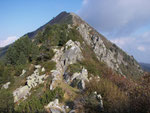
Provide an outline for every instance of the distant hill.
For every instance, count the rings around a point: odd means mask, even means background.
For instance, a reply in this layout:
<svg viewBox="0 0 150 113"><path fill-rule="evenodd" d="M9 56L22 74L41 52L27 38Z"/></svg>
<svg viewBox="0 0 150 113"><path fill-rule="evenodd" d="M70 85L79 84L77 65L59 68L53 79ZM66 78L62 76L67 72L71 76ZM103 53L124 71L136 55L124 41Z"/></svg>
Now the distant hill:
<svg viewBox="0 0 150 113"><path fill-rule="evenodd" d="M146 63L140 63L141 66L144 71L150 72L150 64Z"/></svg>

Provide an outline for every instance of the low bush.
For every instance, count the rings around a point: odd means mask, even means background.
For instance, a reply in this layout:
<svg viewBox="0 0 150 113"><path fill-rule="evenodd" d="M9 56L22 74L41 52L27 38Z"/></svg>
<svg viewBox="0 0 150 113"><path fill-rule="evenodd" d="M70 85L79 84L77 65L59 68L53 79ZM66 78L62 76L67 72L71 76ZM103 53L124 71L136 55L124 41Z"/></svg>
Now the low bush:
<svg viewBox="0 0 150 113"><path fill-rule="evenodd" d="M14 111L14 102L12 92L9 91L5 89L1 89L0 92L0 113L13 113Z"/></svg>
<svg viewBox="0 0 150 113"><path fill-rule="evenodd" d="M0 64L0 86L1 88L2 84L5 84L7 82L13 82L14 81L13 72L12 74L13 70L14 70L12 66L6 66L2 64Z"/></svg>
<svg viewBox="0 0 150 113"><path fill-rule="evenodd" d="M141 81L139 82L141 83L137 83L134 87L131 87L129 91L127 92L129 92L130 102L130 111L133 113L150 113L150 77L149 75L147 76L142 77Z"/></svg>
<svg viewBox="0 0 150 113"><path fill-rule="evenodd" d="M75 27L70 28L69 29L67 24L66 24L57 24L53 25L50 25L46 26L45 30L41 32L40 31L36 37L35 43L36 42L38 44L46 45L50 47L55 46L61 46L65 45L68 40L79 41L80 41L81 34L80 36L79 32L78 32Z"/></svg>
<svg viewBox="0 0 150 113"><path fill-rule="evenodd" d="M74 63L76 64L72 64L68 66L67 71L68 72L70 72L72 74L76 72L81 72L82 71L82 67L80 63Z"/></svg>
<svg viewBox="0 0 150 113"><path fill-rule="evenodd" d="M45 113L44 106L48 104L48 103L52 101L56 98L59 98L57 99L62 100L64 95L64 91L60 88L56 87L58 88L54 88L56 89L52 91L48 90L44 92L44 94L39 97L34 97L34 96L30 99L26 100L23 102L18 106L17 105L16 112L23 113Z"/></svg>
<svg viewBox="0 0 150 113"><path fill-rule="evenodd" d="M95 79L91 80L88 84L87 82L87 95L88 95L96 91L97 93L102 95L104 106L104 111L102 112L107 113L127 113L128 111L128 96L124 93L126 92L121 91L117 86L110 81L106 79L101 78L100 80ZM94 109L93 107L92 109Z"/></svg>
<svg viewBox="0 0 150 113"><path fill-rule="evenodd" d="M56 63L53 61L47 61L49 62L44 62L43 65L44 69L45 67L46 72L50 72L52 70L56 68Z"/></svg>

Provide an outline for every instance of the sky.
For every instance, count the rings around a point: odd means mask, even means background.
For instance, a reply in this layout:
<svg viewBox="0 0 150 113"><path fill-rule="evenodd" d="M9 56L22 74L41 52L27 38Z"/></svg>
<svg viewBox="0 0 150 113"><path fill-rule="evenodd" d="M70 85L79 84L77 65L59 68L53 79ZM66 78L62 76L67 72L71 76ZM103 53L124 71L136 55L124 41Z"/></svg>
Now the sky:
<svg viewBox="0 0 150 113"><path fill-rule="evenodd" d="M13 42L23 35L27 33L35 30L52 19L53 17L57 16L60 12L65 11L70 12L74 12L87 22L98 31L106 37L111 41L116 44L130 55L133 55L137 61L141 62L150 63L150 9L149 4L150 6L150 0L1 0L0 3L0 47L3 47Z"/></svg>

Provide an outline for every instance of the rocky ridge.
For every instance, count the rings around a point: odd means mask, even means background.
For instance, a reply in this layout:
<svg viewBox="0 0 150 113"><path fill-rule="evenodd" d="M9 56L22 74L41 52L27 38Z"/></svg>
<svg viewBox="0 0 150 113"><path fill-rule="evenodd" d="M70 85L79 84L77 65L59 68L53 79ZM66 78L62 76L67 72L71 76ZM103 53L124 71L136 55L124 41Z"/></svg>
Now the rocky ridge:
<svg viewBox="0 0 150 113"><path fill-rule="evenodd" d="M69 40L66 44L64 48L63 46L60 50L58 49L54 49L55 54L53 59L52 60L56 62L56 70L52 70L51 72L53 77L52 84L50 86L50 90L53 90L57 80L63 79L62 76L62 74L63 76L67 68L70 64L73 64L77 62L77 61L81 61L83 58L81 50L80 43L76 41L76 42L71 41L73 40Z"/></svg>
<svg viewBox="0 0 150 113"><path fill-rule="evenodd" d="M100 34L97 32L85 22L78 16L76 14L63 12L57 17L52 20L49 24L61 23L68 22L65 20L71 20L67 24L69 29L72 29L74 26L76 29L80 34L83 40L81 41L76 41L70 40L65 43L65 45L57 47L57 46L53 47L54 55L50 61L52 61L56 63L56 69L50 70L49 70L48 75L44 67L42 67L39 63L38 65L34 65L34 72L26 78L26 83L13 91L14 101L14 103L20 102L20 100L24 100L28 98L31 94L31 91L39 86L39 84L44 84L48 77L51 77L51 80L47 82L49 82L49 90L52 91L57 87L60 86L60 82L62 82L68 85L69 87L77 89L76 91L80 93L85 91L86 89L86 83L90 82L94 77L95 76L97 76L96 80L101 80L100 75L95 75L89 74L90 71L84 67L81 63L85 58L83 54L83 51L85 51L84 45L88 45L92 49L95 54L98 61L97 63L103 62L114 71L116 71L120 75L125 76L122 78L126 78L131 75L135 75L137 76L142 74L143 72L140 67L138 63L135 61L133 57L128 55L119 48L114 44L113 44ZM59 103L59 99L55 98L55 100L49 102L49 104L44 108L47 109L53 113L62 113L60 112L66 113L68 106L63 103ZM103 99L102 95L97 93L98 92L93 92L90 96L85 99L87 99L97 101L99 110L103 110L104 108L103 103ZM78 63L81 64L80 65L80 71L74 72L70 74L70 71L68 71L68 67L71 65ZM4 83L3 88L7 89L9 87L10 83L11 82L9 82L5 84ZM74 107L70 109L70 113L76 112L76 108L74 104ZM24 68L20 77L24 76L27 72ZM29 38L34 38L35 35L36 37L36 32ZM44 26L37 30L38 31L43 30Z"/></svg>
<svg viewBox="0 0 150 113"><path fill-rule="evenodd" d="M84 40L93 50L97 57L99 61L106 63L110 68L114 70L120 74L124 76L130 76L128 77L135 76L139 76L143 74L143 71L140 66L137 62L133 57L129 55L114 44L106 39L104 36L99 33L93 28L83 20L77 15L75 13L71 13L63 12L61 13L49 22L35 31L28 34L28 35L30 38L34 38L36 36L37 32L44 30L47 25L62 24L67 24L70 26L75 26L76 28L79 32Z"/></svg>
<svg viewBox="0 0 150 113"><path fill-rule="evenodd" d="M82 37L87 44L93 48L93 50L97 57L99 61L105 62L108 66L122 75L126 76L130 76L134 75L133 70L130 72L129 73L125 72L123 68L121 68L122 66L126 69L125 70L130 68L131 66L134 67L137 72L136 71L136 75L139 75L143 73L143 71L140 66L133 57L134 56L129 56L128 54L124 52L118 47L114 44L109 41L103 36L100 34L93 28L80 18L80 17L73 13L70 13L71 16L72 14L73 25L78 27L77 28L77 29L82 36Z"/></svg>

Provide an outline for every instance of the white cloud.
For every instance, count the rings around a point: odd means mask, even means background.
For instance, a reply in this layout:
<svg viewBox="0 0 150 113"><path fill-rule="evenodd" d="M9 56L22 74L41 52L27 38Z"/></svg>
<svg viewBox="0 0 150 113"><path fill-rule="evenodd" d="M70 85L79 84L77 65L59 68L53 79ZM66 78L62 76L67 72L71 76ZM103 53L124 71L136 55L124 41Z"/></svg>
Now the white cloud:
<svg viewBox="0 0 150 113"><path fill-rule="evenodd" d="M146 51L145 50L145 47L143 46L138 46L137 49L142 52Z"/></svg>
<svg viewBox="0 0 150 113"><path fill-rule="evenodd" d="M12 43L19 38L16 36L11 36L9 37L4 40L0 40L0 47L3 47Z"/></svg>
<svg viewBox="0 0 150 113"><path fill-rule="evenodd" d="M108 33L112 33L116 35L122 35L120 34L127 35L130 33L131 33L137 29L144 26L148 24L150 24L150 12L149 14L150 9L149 4L150 4L150 0L83 0L83 4L81 8L78 13L79 13L80 16L84 18L87 22L100 31L106 32Z"/></svg>
<svg viewBox="0 0 150 113"><path fill-rule="evenodd" d="M78 12L79 16L80 16L92 26L96 29L101 33L102 33L109 39L131 55L132 55L139 61L145 62L149 62L150 64L150 58L149 60L150 54L150 31L147 30L150 30L150 12L149 14L150 9L149 4L150 6L150 0L83 0L83 3L81 8Z"/></svg>
<svg viewBox="0 0 150 113"><path fill-rule="evenodd" d="M131 44L135 39L131 37L123 37L121 38L117 38L109 40L114 43L120 47L122 48L127 45Z"/></svg>

